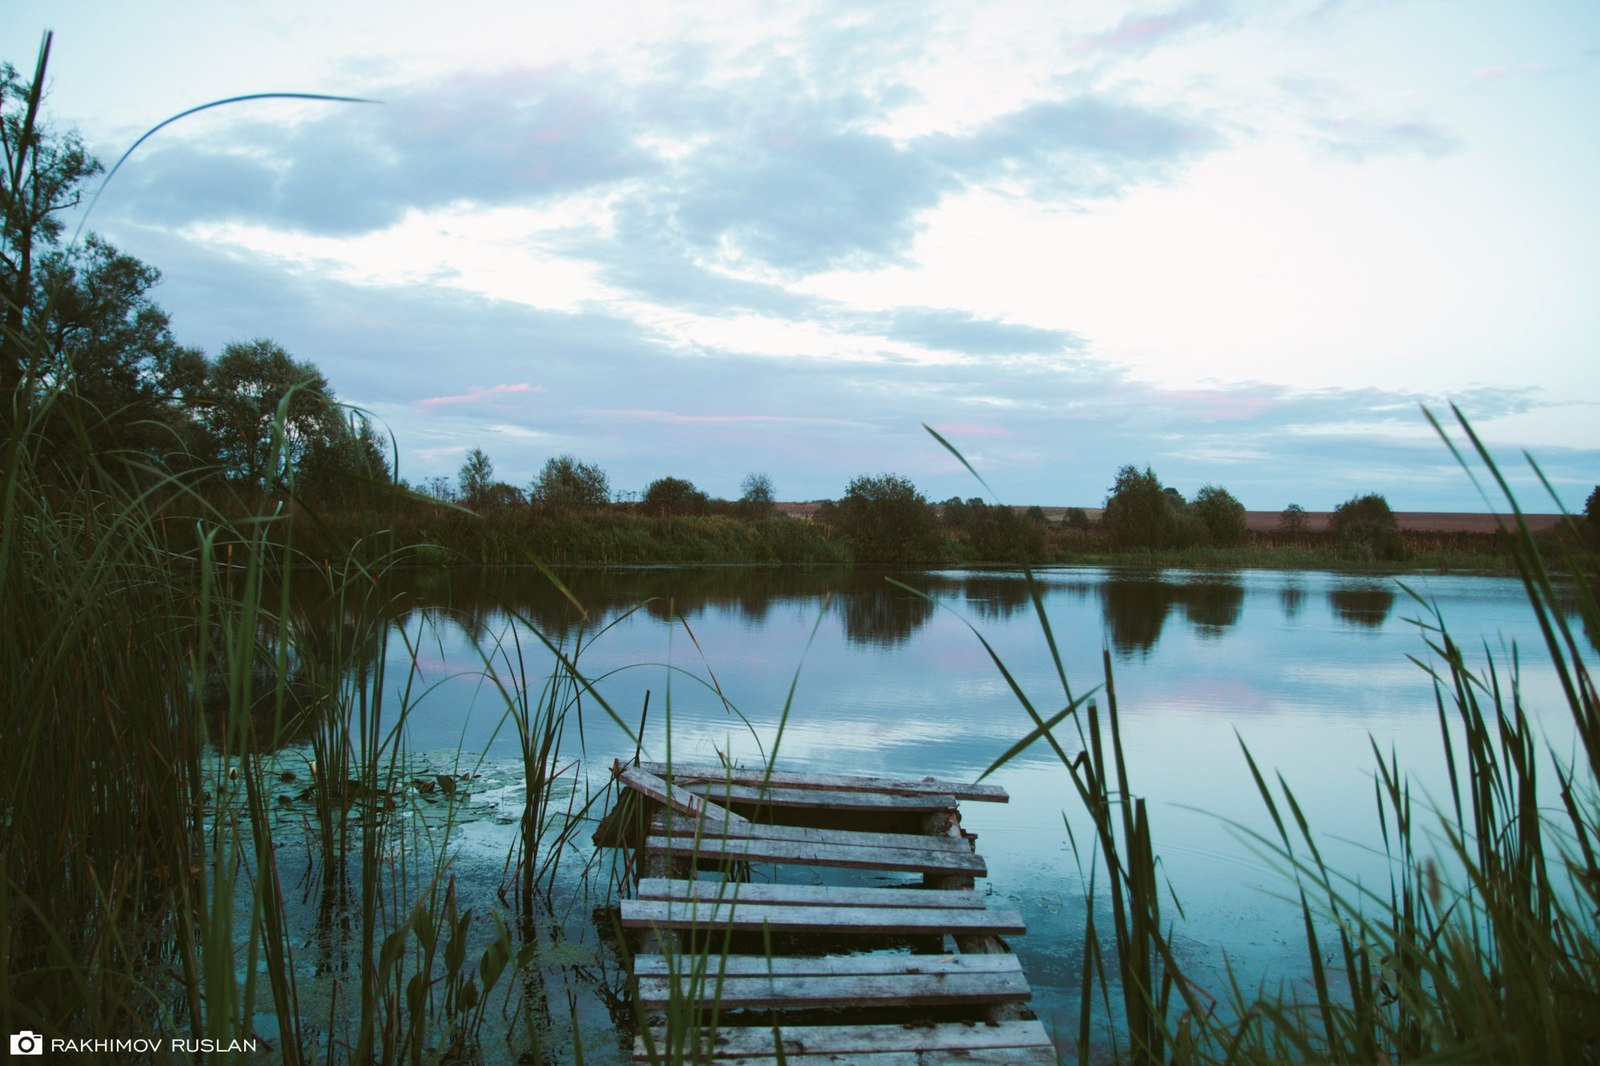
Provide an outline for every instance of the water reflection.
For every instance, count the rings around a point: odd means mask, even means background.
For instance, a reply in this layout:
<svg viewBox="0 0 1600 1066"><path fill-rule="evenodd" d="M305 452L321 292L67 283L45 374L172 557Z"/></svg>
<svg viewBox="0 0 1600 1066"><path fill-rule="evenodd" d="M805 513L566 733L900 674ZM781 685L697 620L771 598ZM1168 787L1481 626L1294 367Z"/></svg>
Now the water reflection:
<svg viewBox="0 0 1600 1066"><path fill-rule="evenodd" d="M1245 589L1237 580L1211 577L1180 583L1157 576L1113 574L1099 586L1102 608L1110 643L1124 657L1148 655L1159 641L1167 618L1174 607L1181 607L1185 618L1202 637L1217 638L1240 621Z"/></svg>
<svg viewBox="0 0 1600 1066"><path fill-rule="evenodd" d="M1328 599L1335 616L1342 621L1356 626L1379 627L1386 621L1394 606L1396 595L1391 588L1379 585L1335 587L1329 590Z"/></svg>
<svg viewBox="0 0 1600 1066"><path fill-rule="evenodd" d="M1291 582L1284 585L1280 590L1279 596L1284 618L1289 621L1296 619L1300 614L1303 608L1306 596L1304 588L1299 583Z"/></svg>

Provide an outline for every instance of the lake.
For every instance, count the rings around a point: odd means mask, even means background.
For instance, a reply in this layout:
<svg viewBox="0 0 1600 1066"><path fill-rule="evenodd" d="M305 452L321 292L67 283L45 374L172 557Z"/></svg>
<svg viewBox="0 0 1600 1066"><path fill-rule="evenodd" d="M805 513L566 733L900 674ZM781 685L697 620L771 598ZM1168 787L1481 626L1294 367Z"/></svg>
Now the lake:
<svg viewBox="0 0 1600 1066"><path fill-rule="evenodd" d="M498 688L539 687L553 662L531 629L564 648L620 721L635 729L649 700L641 740L646 758L667 759L677 762L762 761L776 751L780 768L973 780L1030 729L1030 721L975 632L980 632L1044 715L1066 702L1022 573L996 570L893 573L825 569L651 568L564 571L560 576L589 619L535 570L422 574L399 610L384 683L392 694L413 686L404 742L411 751L505 780L517 749ZM1271 828L1240 747L1289 782L1336 868L1388 894L1374 801L1373 749L1396 753L1418 796L1447 800L1439 718L1429 678L1408 656L1428 657L1418 621L1429 613L1398 581L1436 608L1479 666L1486 651L1506 665L1522 649L1521 693L1558 753L1572 750L1572 730L1521 587L1514 579L1457 575L1378 576L1276 571L1192 572L1060 567L1036 573L1039 595L1077 695L1103 684L1102 649L1110 652L1133 792L1147 798L1161 864L1186 917L1167 904L1186 972L1220 997L1228 963L1245 984L1305 981L1299 912L1281 899L1293 886L1243 835ZM1065 771L1047 747L1038 744L992 774L1012 802L964 805L963 814L991 868L985 888L1020 909L1030 930L1017 944L1046 1024L1075 1028L1086 898L1063 816L1086 845L1088 825ZM569 727L563 747L598 786L613 758L634 754L628 734L591 696L583 705L582 734ZM460 830L457 871L499 878L512 827L487 817ZM590 1052L606 1040L607 1012L589 1000L573 1005ZM600 920L584 909L563 912L567 939L603 940ZM616 965L599 943L590 964L609 975ZM1070 755L1079 745L1067 722L1056 731Z"/></svg>

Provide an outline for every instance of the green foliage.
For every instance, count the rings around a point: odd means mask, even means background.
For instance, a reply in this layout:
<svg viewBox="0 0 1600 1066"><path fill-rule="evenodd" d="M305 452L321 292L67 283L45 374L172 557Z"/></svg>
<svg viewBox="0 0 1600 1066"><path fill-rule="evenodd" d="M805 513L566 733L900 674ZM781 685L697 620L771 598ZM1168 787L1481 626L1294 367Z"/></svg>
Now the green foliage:
<svg viewBox="0 0 1600 1066"><path fill-rule="evenodd" d="M1279 532L1294 536L1303 536L1308 530L1308 520L1304 508L1296 503L1290 503L1280 514L1277 528Z"/></svg>
<svg viewBox="0 0 1600 1066"><path fill-rule="evenodd" d="M530 497L547 507L556 510L567 510L597 508L611 501L608 477L598 466L578 461L568 453L548 459L532 486Z"/></svg>
<svg viewBox="0 0 1600 1066"><path fill-rule="evenodd" d="M776 501L775 490L771 479L765 473L753 472L744 477L741 483L741 496L739 500L739 511L750 517L766 517L772 513Z"/></svg>
<svg viewBox="0 0 1600 1066"><path fill-rule="evenodd" d="M908 479L892 473L873 476L861 475L850 482L846 494L837 504L838 524L850 539L858 560L885 563L929 562L941 559L944 547L935 510Z"/></svg>
<svg viewBox="0 0 1600 1066"><path fill-rule="evenodd" d="M468 453L458 473L457 482L460 499L469 507L479 507L484 502L494 481L494 467L488 455L480 448L475 446Z"/></svg>
<svg viewBox="0 0 1600 1066"><path fill-rule="evenodd" d="M210 366L206 376L203 420L211 435L226 476L239 483L269 491L289 481L309 452L334 449L343 433L343 420L325 377L312 363L295 361L280 345L263 338L246 343L232 342Z"/></svg>
<svg viewBox="0 0 1600 1066"><path fill-rule="evenodd" d="M1178 544L1178 513L1174 506L1173 496L1177 495L1177 503L1181 504L1182 496L1164 489L1154 473L1148 466L1141 474L1133 465L1125 465L1117 473L1115 482L1106 500L1102 524L1115 547L1122 548L1169 548Z"/></svg>
<svg viewBox="0 0 1600 1066"><path fill-rule="evenodd" d="M1200 489L1190 507L1192 514L1198 518L1203 525L1209 543L1221 546L1233 546L1243 542L1247 535L1244 506L1225 489L1214 485L1206 485Z"/></svg>
<svg viewBox="0 0 1600 1066"><path fill-rule="evenodd" d="M1085 510L1079 507L1068 507L1063 517L1063 524L1066 528L1077 531L1086 531L1090 529L1092 524Z"/></svg>
<svg viewBox="0 0 1600 1066"><path fill-rule="evenodd" d="M1405 558L1405 548L1396 520L1385 498L1379 494L1368 494L1347 500L1336 508L1329 520L1329 529L1345 553L1356 558L1395 561Z"/></svg>
<svg viewBox="0 0 1600 1066"><path fill-rule="evenodd" d="M641 503L642 509L648 514L660 517L675 515L693 515L706 513L709 502L708 497L687 480L674 477L664 477L651 482L646 488Z"/></svg>
<svg viewBox="0 0 1600 1066"><path fill-rule="evenodd" d="M1600 485L1597 485L1587 498L1584 510L1591 542L1600 546Z"/></svg>

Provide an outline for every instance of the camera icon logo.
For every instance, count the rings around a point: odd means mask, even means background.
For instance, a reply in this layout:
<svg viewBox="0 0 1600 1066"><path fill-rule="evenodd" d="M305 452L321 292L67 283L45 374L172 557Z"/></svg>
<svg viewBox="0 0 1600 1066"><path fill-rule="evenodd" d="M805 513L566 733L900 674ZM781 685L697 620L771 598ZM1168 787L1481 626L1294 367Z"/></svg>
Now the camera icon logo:
<svg viewBox="0 0 1600 1066"><path fill-rule="evenodd" d="M10 1055L15 1056L42 1056L44 1051L44 1039L39 1033L25 1030L10 1036Z"/></svg>

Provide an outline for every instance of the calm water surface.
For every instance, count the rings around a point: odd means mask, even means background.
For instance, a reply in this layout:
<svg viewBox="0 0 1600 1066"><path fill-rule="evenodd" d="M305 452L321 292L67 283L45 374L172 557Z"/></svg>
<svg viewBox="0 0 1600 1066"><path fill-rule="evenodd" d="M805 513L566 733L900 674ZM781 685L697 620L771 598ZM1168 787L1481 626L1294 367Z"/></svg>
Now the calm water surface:
<svg viewBox="0 0 1600 1066"><path fill-rule="evenodd" d="M883 573L718 568L567 572L561 576L589 611L588 625L539 575L521 571L430 577L417 590L425 604L398 623L416 652L417 699L406 730L412 751L460 750L495 764L517 753L489 669L508 687L543 684L550 660L529 630L534 625L572 654L617 714L633 726L649 698L643 741L646 758L666 758L669 730L674 761L759 760L776 750L782 768L973 779L1027 732L1031 724L974 631L981 633L1043 714L1063 706L1063 690L1020 573L959 571L891 575L925 593L926 599L893 586ZM1226 958L1245 983L1302 981L1304 949L1297 913L1281 899L1291 886L1243 835L1271 829L1240 748L1289 781L1336 867L1376 887L1387 884L1375 813L1372 748L1397 753L1420 794L1445 799L1439 719L1430 682L1409 656L1428 656L1418 624L1428 612L1390 577L1256 571L1221 574L1072 568L1040 572L1038 586L1075 695L1104 684L1103 648L1113 667L1132 789L1148 801L1163 869L1187 915L1175 927L1189 972L1221 995ZM1021 909L1031 930L1018 944L1043 1017L1072 1030L1081 964L1085 882L1068 841L1067 820L1084 843L1087 827L1063 768L1042 744L993 774L1012 796L1009 805L967 804L962 812L991 868L987 889ZM1571 750L1571 731L1519 583L1501 577L1408 575L1401 579L1441 613L1460 644L1509 664L1513 644L1524 652L1522 691L1557 751ZM584 707L582 742L569 730L566 747L599 782L613 757L632 755L633 742L592 702ZM398 690L412 666L397 640L386 684ZM1074 728L1057 730L1070 755L1078 746Z"/></svg>

